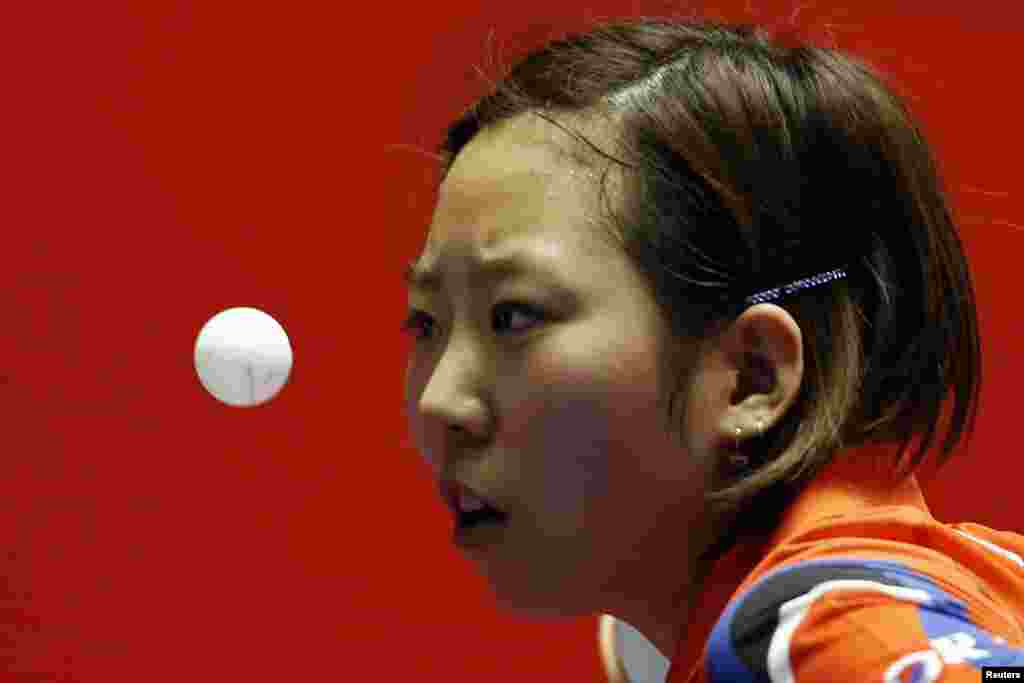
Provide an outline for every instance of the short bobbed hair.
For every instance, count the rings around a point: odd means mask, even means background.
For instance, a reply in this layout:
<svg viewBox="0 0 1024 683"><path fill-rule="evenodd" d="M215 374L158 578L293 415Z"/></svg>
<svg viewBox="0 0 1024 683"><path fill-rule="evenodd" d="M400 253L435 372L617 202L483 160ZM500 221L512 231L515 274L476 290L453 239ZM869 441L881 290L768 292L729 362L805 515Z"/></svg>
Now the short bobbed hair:
<svg viewBox="0 0 1024 683"><path fill-rule="evenodd" d="M946 422L939 464L944 464L964 434L973 431L981 379L981 348L969 269L933 155L906 103L875 68L836 49L774 42L763 27L711 21L643 20L604 22L589 31L550 42L519 61L449 127L440 149L442 182L460 151L479 132L521 115L539 115L577 139L580 163L604 164L604 173L593 174L605 200L598 221L645 279L675 339L685 343L709 338L742 313L753 293L842 267L848 276L776 301L795 319L803 334L804 375L797 399L780 422L743 446L754 467L709 494L708 504L732 511L727 531L708 553L721 554L744 535L763 535L774 527L787 504L840 450L868 443L900 444L890 468L902 476L917 470ZM674 425L674 398L689 377L681 365L667 417ZM904 457L915 437L921 440L908 462ZM944 418L947 399L954 399L950 419ZM583 131L602 130L599 140Z"/></svg>

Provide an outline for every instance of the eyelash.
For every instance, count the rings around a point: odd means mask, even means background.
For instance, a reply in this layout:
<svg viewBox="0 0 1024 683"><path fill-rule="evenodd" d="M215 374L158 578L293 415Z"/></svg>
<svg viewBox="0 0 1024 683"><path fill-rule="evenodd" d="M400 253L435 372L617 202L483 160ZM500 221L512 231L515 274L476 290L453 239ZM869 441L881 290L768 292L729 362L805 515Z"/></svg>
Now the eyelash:
<svg viewBox="0 0 1024 683"><path fill-rule="evenodd" d="M525 303L514 301L509 301L496 304L493 311L506 310L524 313L538 321L543 320L545 316L540 310L535 307ZM401 331L413 331L421 328L421 323L428 321L433 322L432 317L421 311L413 309L405 320L401 323ZM426 341L423 337L413 336L416 341ZM523 330L512 333L524 332L527 330Z"/></svg>

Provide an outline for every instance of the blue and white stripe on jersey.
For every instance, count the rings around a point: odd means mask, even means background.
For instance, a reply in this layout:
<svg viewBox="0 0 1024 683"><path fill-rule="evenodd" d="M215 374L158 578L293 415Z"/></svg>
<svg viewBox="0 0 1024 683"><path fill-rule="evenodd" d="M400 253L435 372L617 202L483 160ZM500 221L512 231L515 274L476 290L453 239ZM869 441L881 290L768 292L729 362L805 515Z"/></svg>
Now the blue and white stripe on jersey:
<svg viewBox="0 0 1024 683"><path fill-rule="evenodd" d="M918 605L919 621L934 651L916 654L929 655L914 662L894 662L894 666L915 666L918 673L912 680L924 682L935 680L945 663L968 662L979 670L983 666L1024 666L1024 651L1007 647L1005 641L977 627L970 619L966 605L944 591L930 579L898 562L834 558L824 560L812 560L779 569L763 577L729 605L714 627L708 642L706 669L710 682L790 683L796 680L790 665L789 649L792 637L813 603L828 592L843 590L873 591Z"/></svg>

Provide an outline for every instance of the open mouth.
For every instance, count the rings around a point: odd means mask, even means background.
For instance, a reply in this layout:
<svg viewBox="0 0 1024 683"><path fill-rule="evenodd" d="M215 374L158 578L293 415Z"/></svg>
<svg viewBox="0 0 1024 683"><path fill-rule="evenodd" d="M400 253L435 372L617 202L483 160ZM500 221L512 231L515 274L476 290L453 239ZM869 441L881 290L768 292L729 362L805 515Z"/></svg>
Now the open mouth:
<svg viewBox="0 0 1024 683"><path fill-rule="evenodd" d="M488 504L484 504L480 509L471 511L460 511L457 517L457 526L460 528L472 528L483 525L490 525L499 524L504 525L507 521L507 515Z"/></svg>
<svg viewBox="0 0 1024 683"><path fill-rule="evenodd" d="M470 487L456 479L445 479L440 482L440 494L454 514L455 525L454 532L454 543L463 549L487 545L497 540L504 532L508 525L508 515Z"/></svg>

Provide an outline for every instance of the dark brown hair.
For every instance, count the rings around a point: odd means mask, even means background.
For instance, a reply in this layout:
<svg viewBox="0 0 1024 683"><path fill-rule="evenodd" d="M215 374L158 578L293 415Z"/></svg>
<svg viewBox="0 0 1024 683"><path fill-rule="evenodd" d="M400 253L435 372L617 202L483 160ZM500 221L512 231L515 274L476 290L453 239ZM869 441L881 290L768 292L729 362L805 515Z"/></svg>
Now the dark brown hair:
<svg viewBox="0 0 1024 683"><path fill-rule="evenodd" d="M780 422L747 446L756 468L709 497L709 503L733 510L736 520L714 553L728 548L739 534L761 534L773 527L786 504L840 449L870 442L899 443L898 466L915 436L925 435L902 474L917 470L936 437L950 389L956 402L938 464L944 464L964 433L973 431L981 379L981 353L970 273L932 154L908 106L876 70L860 59L831 48L773 42L763 27L696 20L634 20L602 23L586 33L555 40L525 57L450 126L440 150L442 182L460 150L480 131L522 114L540 116L571 134L590 155L618 172L618 202L606 201L602 222L648 283L670 328L679 340L702 340L741 314L749 294L841 267L849 276L778 301L795 319L803 333L805 374L797 399ZM604 149L572 124L605 120ZM682 367L676 392L687 379Z"/></svg>

